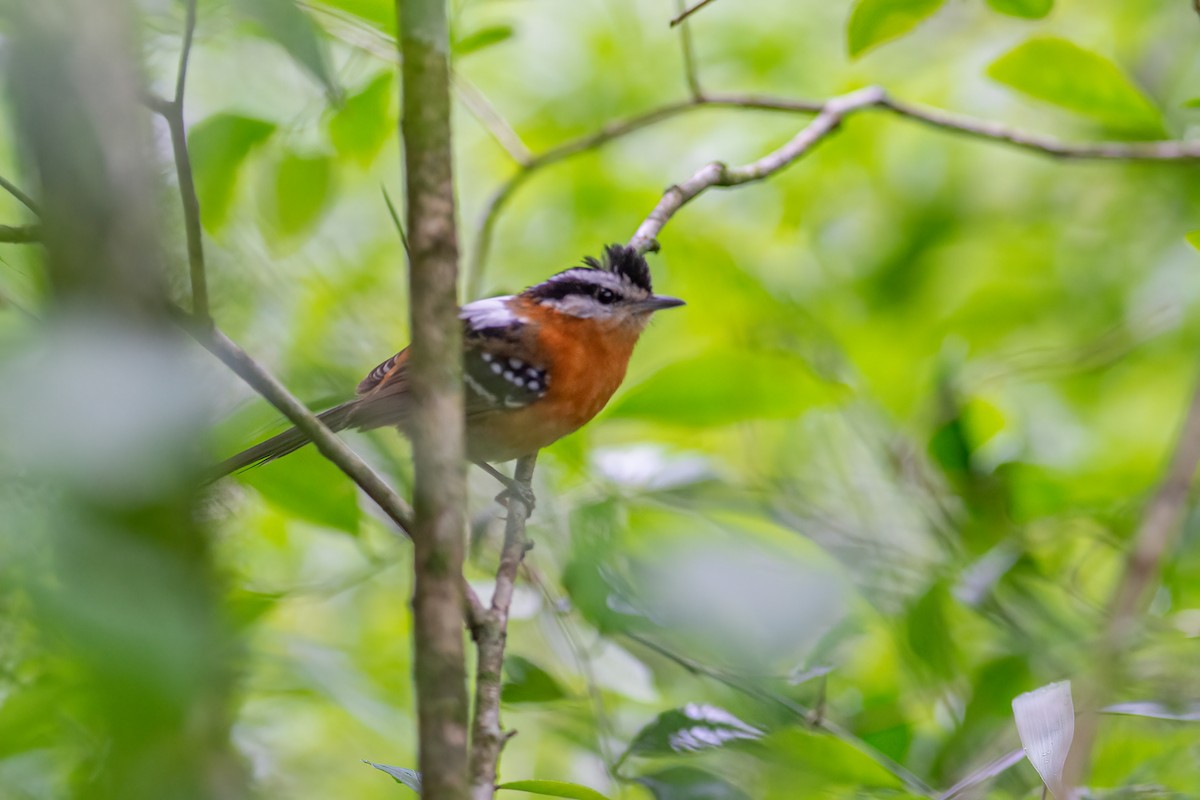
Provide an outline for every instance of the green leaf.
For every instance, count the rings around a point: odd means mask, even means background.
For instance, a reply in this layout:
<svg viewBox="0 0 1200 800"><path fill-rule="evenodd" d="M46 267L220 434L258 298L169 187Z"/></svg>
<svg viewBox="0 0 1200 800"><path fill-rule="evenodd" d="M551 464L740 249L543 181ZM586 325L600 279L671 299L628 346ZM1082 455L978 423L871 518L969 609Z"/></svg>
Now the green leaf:
<svg viewBox="0 0 1200 800"><path fill-rule="evenodd" d="M681 425L715 426L759 418L793 418L811 407L835 401L846 394L846 386L824 382L794 355L714 349L695 357L671 363L625 394L612 409L612 415Z"/></svg>
<svg viewBox="0 0 1200 800"><path fill-rule="evenodd" d="M394 0L324 0L321 5L344 12L393 37L396 35L396 6Z"/></svg>
<svg viewBox="0 0 1200 800"><path fill-rule="evenodd" d="M460 58L470 54L510 39L516 33L511 25L495 25L480 29L464 36L453 43L452 48L453 55Z"/></svg>
<svg viewBox="0 0 1200 800"><path fill-rule="evenodd" d="M812 789L828 786L846 786L862 790L870 788L898 788L903 784L896 776L861 750L831 735L798 728L790 728L774 734L753 746L760 748L774 760L782 764L799 779L812 782Z"/></svg>
<svg viewBox="0 0 1200 800"><path fill-rule="evenodd" d="M354 534L358 531L360 512L355 486L311 446L298 451L283 461L248 470L239 474L239 479L256 490L266 499L283 510L297 517L316 524Z"/></svg>
<svg viewBox="0 0 1200 800"><path fill-rule="evenodd" d="M939 10L946 0L859 0L852 12L847 29L849 53L851 57L857 57L873 47L905 34Z"/></svg>
<svg viewBox="0 0 1200 800"><path fill-rule="evenodd" d="M276 232L288 239L309 233L329 205L334 174L332 160L326 155L303 155L288 152L278 163L274 178L272 195L264 211Z"/></svg>
<svg viewBox="0 0 1200 800"><path fill-rule="evenodd" d="M641 784L650 790L656 800L749 800L748 796L739 789L720 778L705 771L689 767L677 766L637 778L636 782Z"/></svg>
<svg viewBox="0 0 1200 800"><path fill-rule="evenodd" d="M1186 234L1185 239L1191 245L1198 250L1200 250L1200 229Z"/></svg>
<svg viewBox="0 0 1200 800"><path fill-rule="evenodd" d="M353 159L365 167L370 165L388 139L397 128L397 118L394 111L394 94L392 71L384 71L377 76L360 91L346 98L342 106L330 117L328 126L331 141L337 153L344 157Z"/></svg>
<svg viewBox="0 0 1200 800"><path fill-rule="evenodd" d="M208 118L192 127L188 134L189 145L202 221L206 229L214 233L222 227L227 218L241 166L251 151L266 141L277 130L274 124L263 120L229 114L219 114Z"/></svg>
<svg viewBox="0 0 1200 800"><path fill-rule="evenodd" d="M1028 40L993 62L987 70L989 77L1029 96L1089 117L1118 129L1150 135L1161 135L1163 131L1161 114L1152 102L1116 64L1104 57L1060 38L1041 37Z"/></svg>
<svg viewBox="0 0 1200 800"><path fill-rule="evenodd" d="M502 700L507 703L533 703L555 701L567 695L557 681L543 669L527 659L518 655L507 655L504 661L504 671L508 679L502 686Z"/></svg>
<svg viewBox="0 0 1200 800"><path fill-rule="evenodd" d="M321 84L332 102L338 102L341 92L332 73L324 39L320 36L317 28L307 14L292 0L236 0L235 8L243 15L255 23L263 35L281 45L298 64Z"/></svg>
<svg viewBox="0 0 1200 800"><path fill-rule="evenodd" d="M499 784L497 788L531 793L554 797L569 798L576 800L608 800L605 796L588 787L567 782L544 780L523 780Z"/></svg>
<svg viewBox="0 0 1200 800"><path fill-rule="evenodd" d="M1200 97L1197 97L1184 102L1181 107L1188 108L1200 108Z"/></svg>
<svg viewBox="0 0 1200 800"><path fill-rule="evenodd" d="M420 772L409 769L379 764L365 760L365 763L392 776L395 780L411 789L420 796L422 790L422 777Z"/></svg>
<svg viewBox="0 0 1200 800"><path fill-rule="evenodd" d="M657 756L719 748L733 741L760 739L764 732L744 722L726 710L707 704L690 703L683 707L661 713L638 733L630 744L626 755Z"/></svg>
<svg viewBox="0 0 1200 800"><path fill-rule="evenodd" d="M998 12L1012 16L1030 19L1038 19L1046 17L1052 9L1054 0L987 0L988 4Z"/></svg>

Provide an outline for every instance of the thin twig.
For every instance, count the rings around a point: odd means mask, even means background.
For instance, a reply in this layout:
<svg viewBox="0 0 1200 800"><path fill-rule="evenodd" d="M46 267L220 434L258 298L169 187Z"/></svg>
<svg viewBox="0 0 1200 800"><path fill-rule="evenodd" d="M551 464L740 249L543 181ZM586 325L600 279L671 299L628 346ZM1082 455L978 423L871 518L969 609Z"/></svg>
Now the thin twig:
<svg viewBox="0 0 1200 800"><path fill-rule="evenodd" d="M41 230L40 225L32 224L31 225L17 226L0 225L0 243L17 244L27 244L41 242Z"/></svg>
<svg viewBox="0 0 1200 800"><path fill-rule="evenodd" d="M671 24L672 28L680 24L680 42L683 60L685 78L690 96L695 100L699 100L703 94L699 79L698 70L694 52L694 44L689 25L684 21L690 12L686 11L685 0L676 0L680 15Z"/></svg>
<svg viewBox="0 0 1200 800"><path fill-rule="evenodd" d="M205 348L225 364L286 417L313 442L320 452L360 487L407 536L411 534L413 512L411 507L354 452L276 378L223 333L205 320L198 321L178 314L183 327Z"/></svg>
<svg viewBox="0 0 1200 800"><path fill-rule="evenodd" d="M720 669L714 668L686 656L681 655L641 634L625 631L624 635L682 667L690 673L713 679L744 695L779 706L798 717L808 726L822 730L849 745L874 761L900 780L911 792L927 797L934 796L934 790L916 775L903 766L842 727L823 716L818 718L812 710L783 695L761 688L754 683Z"/></svg>
<svg viewBox="0 0 1200 800"><path fill-rule="evenodd" d="M504 731L500 721L500 708L503 664L510 609L518 571L528 549L525 524L530 510L514 492L507 501L508 515L494 591L489 608L472 631L477 647L477 664L470 772L471 778L471 797L475 800L489 800L493 799L499 758L504 746L513 733ZM518 459L513 479L526 488L530 488L537 453Z"/></svg>
<svg viewBox="0 0 1200 800"><path fill-rule="evenodd" d="M394 226L401 241L406 256L411 262L411 254L408 241L403 224L396 208L385 185L381 185L381 190L388 210Z"/></svg>
<svg viewBox="0 0 1200 800"><path fill-rule="evenodd" d="M27 194L9 180L0 175L0 186L35 214L40 216L40 209L37 203Z"/></svg>
<svg viewBox="0 0 1200 800"><path fill-rule="evenodd" d="M1092 711L1104 705L1121 677L1137 626L1159 584L1163 561L1178 537L1193 478L1200 463L1200 383L1198 383L1176 442L1174 453L1159 486L1147 505L1127 556L1124 573L1110 604L1108 622L1097 648L1094 673L1085 684L1082 704L1086 712L1077 717L1075 733L1064 771L1064 783L1068 797L1085 775L1097 732L1098 716Z"/></svg>
<svg viewBox="0 0 1200 800"><path fill-rule="evenodd" d="M173 103L177 106L182 107L185 91L187 74L197 19L197 0L187 0L184 36L179 59Z"/></svg>
<svg viewBox="0 0 1200 800"><path fill-rule="evenodd" d="M497 144L520 166L527 165L533 158L533 154L518 134L477 87L457 72L452 72L452 79L459 96L466 108L480 123Z"/></svg>
<svg viewBox="0 0 1200 800"><path fill-rule="evenodd" d="M694 5L690 7L682 9L670 22L670 27L675 27L683 23L691 16L710 4L716 0L701 0Z"/></svg>

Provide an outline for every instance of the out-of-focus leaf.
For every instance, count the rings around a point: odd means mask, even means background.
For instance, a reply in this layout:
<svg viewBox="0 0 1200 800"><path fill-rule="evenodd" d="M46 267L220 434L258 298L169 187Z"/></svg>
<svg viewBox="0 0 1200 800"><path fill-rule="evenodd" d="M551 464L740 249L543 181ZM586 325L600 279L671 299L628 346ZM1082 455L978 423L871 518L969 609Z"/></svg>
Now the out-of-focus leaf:
<svg viewBox="0 0 1200 800"><path fill-rule="evenodd" d="M568 782L545 780L522 780L509 782L497 785L496 789L504 789L554 797L569 798L573 800L608 800L605 796L595 790L588 787Z"/></svg>
<svg viewBox="0 0 1200 800"><path fill-rule="evenodd" d="M188 137L202 222L211 233L219 230L227 218L241 165L252 150L266 141L276 129L275 124L263 120L230 114L217 114L193 126Z"/></svg>
<svg viewBox="0 0 1200 800"><path fill-rule="evenodd" d="M1019 737L1026 755L1050 791L1060 800L1066 800L1063 785L1063 769L1074 735L1074 712L1070 681L1061 681L1015 697L1012 702L1014 717Z"/></svg>
<svg viewBox="0 0 1200 800"><path fill-rule="evenodd" d="M1185 237L1186 241L1199 251L1200 249L1200 230L1189 232Z"/></svg>
<svg viewBox="0 0 1200 800"><path fill-rule="evenodd" d="M954 675L956 670L956 655L947 618L946 608L950 600L950 594L944 583L936 583L918 599L905 615L905 628L908 645L917 658L941 678L948 678Z"/></svg>
<svg viewBox="0 0 1200 800"><path fill-rule="evenodd" d="M542 668L522 656L516 655L507 655L504 661L504 671L508 679L502 686L502 700L507 703L528 703L547 702L560 699L567 695L556 680Z"/></svg>
<svg viewBox="0 0 1200 800"><path fill-rule="evenodd" d="M1054 0L987 0L988 4L996 11L1012 16L1030 19L1039 19L1047 16L1053 7Z"/></svg>
<svg viewBox="0 0 1200 800"><path fill-rule="evenodd" d="M0 703L0 760L12 757L16 754L46 747L53 743L55 731L53 711L61 701L60 693L47 684L22 687L8 694Z"/></svg>
<svg viewBox="0 0 1200 800"><path fill-rule="evenodd" d="M764 735L762 731L744 722L726 710L707 704L690 703L683 707L663 712L637 734L629 746L627 755L658 756L674 753L691 752L721 747L733 741L760 738Z"/></svg>
<svg viewBox="0 0 1200 800"><path fill-rule="evenodd" d="M1188 108L1200 108L1200 97L1196 97L1184 102L1181 107Z"/></svg>
<svg viewBox="0 0 1200 800"><path fill-rule="evenodd" d="M333 146L339 155L353 159L363 166L369 166L396 127L396 120L393 111L394 94L392 72L382 72L359 91L347 97L343 104L329 119L329 133Z"/></svg>
<svg viewBox="0 0 1200 800"><path fill-rule="evenodd" d="M229 613L233 623L240 628L248 627L274 608L283 595L276 593L269 593L259 592L243 589L232 591L228 599Z"/></svg>
<svg viewBox="0 0 1200 800"><path fill-rule="evenodd" d="M1004 772L1024 759L1025 755L1024 750L1015 750L996 759L975 771L961 780L945 792L939 796L939 800L953 800L966 790Z"/></svg>
<svg viewBox="0 0 1200 800"><path fill-rule="evenodd" d="M874 46L903 35L940 9L945 0L860 0L852 11L847 30L849 55L857 57Z"/></svg>
<svg viewBox="0 0 1200 800"><path fill-rule="evenodd" d="M360 512L354 484L347 479L313 448L309 447L290 455L285 462L274 463L247 470L239 474L239 479L256 490L272 503L298 517L317 524L354 534L358 531Z"/></svg>
<svg viewBox="0 0 1200 800"><path fill-rule="evenodd" d="M802 778L819 786L847 786L863 789L870 787L879 788L901 788L902 781L862 751L831 735L798 728L790 728L776 733L751 746L757 751L761 750L773 760L786 766L798 779Z"/></svg>
<svg viewBox="0 0 1200 800"><path fill-rule="evenodd" d="M235 6L242 15L255 22L263 34L283 47L293 59L322 85L331 101L337 102L340 97L340 89L335 80L330 65L325 43L313 22L294 0L236 0Z"/></svg>
<svg viewBox="0 0 1200 800"><path fill-rule="evenodd" d="M327 155L303 155L295 153L286 153L278 163L264 216L280 236L293 239L310 233L328 206L331 199L334 171L332 161Z"/></svg>
<svg viewBox="0 0 1200 800"><path fill-rule="evenodd" d="M1200 704L1194 703L1190 705L1178 708L1154 702L1144 701L1136 701L1116 704L1108 706L1102 709L1103 713L1182 721L1200 721Z"/></svg>
<svg viewBox="0 0 1200 800"><path fill-rule="evenodd" d="M394 36L396 32L396 16L394 0L320 0L319 6L367 23L372 27L389 35Z"/></svg>
<svg viewBox="0 0 1200 800"><path fill-rule="evenodd" d="M1151 101L1116 64L1104 57L1060 38L1039 37L1028 40L994 61L987 69L989 77L1029 96L1090 117L1115 128L1148 135L1161 135L1163 131L1161 114Z"/></svg>
<svg viewBox="0 0 1200 800"><path fill-rule="evenodd" d="M364 760L364 763L384 772L394 778L395 781L404 785L411 789L420 796L422 790L422 777L420 772L410 769L390 766L376 763Z"/></svg>
<svg viewBox="0 0 1200 800"><path fill-rule="evenodd" d="M798 357L769 353L714 349L695 357L669 364L625 394L612 411L612 415L680 425L715 426L759 418L784 418L796 416L810 408L837 400L847 393L846 387L821 380Z"/></svg>
<svg viewBox="0 0 1200 800"><path fill-rule="evenodd" d="M711 773L690 767L678 766L640 777L635 780L649 789L656 800L749 800L748 796L738 788Z"/></svg>
<svg viewBox="0 0 1200 800"><path fill-rule="evenodd" d="M453 55L460 58L469 54L492 46L507 40L513 36L515 31L511 25L493 25L472 32L455 41L452 45L452 51Z"/></svg>

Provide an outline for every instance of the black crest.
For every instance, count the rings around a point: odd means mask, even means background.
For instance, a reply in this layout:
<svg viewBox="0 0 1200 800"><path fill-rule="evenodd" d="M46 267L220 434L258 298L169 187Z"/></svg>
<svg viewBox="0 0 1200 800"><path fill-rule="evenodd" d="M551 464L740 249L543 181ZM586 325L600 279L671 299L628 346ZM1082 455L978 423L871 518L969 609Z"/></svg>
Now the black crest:
<svg viewBox="0 0 1200 800"><path fill-rule="evenodd" d="M592 257L585 257L584 262L588 267L604 270L625 277L634 285L648 292L652 292L650 269L645 259L635 248L617 244L612 244L605 247L603 260L599 261Z"/></svg>

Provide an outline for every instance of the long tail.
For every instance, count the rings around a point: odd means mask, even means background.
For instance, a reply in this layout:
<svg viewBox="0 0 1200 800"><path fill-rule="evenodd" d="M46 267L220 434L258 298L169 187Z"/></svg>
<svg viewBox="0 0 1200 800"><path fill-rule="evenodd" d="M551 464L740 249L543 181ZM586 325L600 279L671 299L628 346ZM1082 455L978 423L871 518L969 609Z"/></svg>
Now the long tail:
<svg viewBox="0 0 1200 800"><path fill-rule="evenodd" d="M266 462L289 454L308 444L310 440L306 434L293 427L215 465L209 480L216 480L239 470ZM317 415L331 430L338 431L350 427L352 415L358 401L354 400L335 407Z"/></svg>

